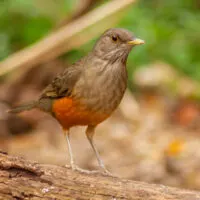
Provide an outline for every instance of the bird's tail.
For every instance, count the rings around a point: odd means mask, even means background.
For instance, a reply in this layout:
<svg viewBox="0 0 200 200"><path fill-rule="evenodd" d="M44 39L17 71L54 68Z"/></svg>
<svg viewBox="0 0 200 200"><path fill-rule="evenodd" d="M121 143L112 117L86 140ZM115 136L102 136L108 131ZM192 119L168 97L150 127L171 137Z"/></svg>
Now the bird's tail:
<svg viewBox="0 0 200 200"><path fill-rule="evenodd" d="M8 113L18 113L22 112L26 110L30 110L36 107L37 103L37 101L34 101L24 104L21 105L16 107L9 110L8 109Z"/></svg>

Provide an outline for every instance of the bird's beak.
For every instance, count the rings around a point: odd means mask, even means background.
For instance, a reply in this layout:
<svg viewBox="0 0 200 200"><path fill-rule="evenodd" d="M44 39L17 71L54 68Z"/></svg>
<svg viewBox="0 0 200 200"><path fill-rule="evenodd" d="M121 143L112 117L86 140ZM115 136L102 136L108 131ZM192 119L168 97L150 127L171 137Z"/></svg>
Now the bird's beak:
<svg viewBox="0 0 200 200"><path fill-rule="evenodd" d="M145 41L138 38L136 38L132 40L127 42L127 44L132 45L140 45L145 43Z"/></svg>

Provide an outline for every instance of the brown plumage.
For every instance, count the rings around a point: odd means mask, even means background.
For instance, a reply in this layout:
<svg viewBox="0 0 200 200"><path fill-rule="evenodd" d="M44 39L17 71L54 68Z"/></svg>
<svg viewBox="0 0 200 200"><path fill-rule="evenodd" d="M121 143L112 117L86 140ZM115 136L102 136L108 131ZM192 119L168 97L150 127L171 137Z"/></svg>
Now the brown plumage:
<svg viewBox="0 0 200 200"><path fill-rule="evenodd" d="M59 122L65 131L67 138L68 145L71 161L71 166L73 169L77 169L74 164L73 159L72 152L69 140L69 130L72 126L81 125L86 125L88 126L86 134L98 160L100 166L106 171L103 163L99 157L98 153L93 143L93 137L96 126L110 116L119 104L125 91L127 83L127 77L126 64L127 58L133 46L145 43L143 41L134 37L132 33L124 29L114 28L106 31L96 43L92 51L87 55L74 64L67 68L50 83L42 93L37 101L26 104L13 109L9 112L15 113L34 108L38 108L53 115Z"/></svg>

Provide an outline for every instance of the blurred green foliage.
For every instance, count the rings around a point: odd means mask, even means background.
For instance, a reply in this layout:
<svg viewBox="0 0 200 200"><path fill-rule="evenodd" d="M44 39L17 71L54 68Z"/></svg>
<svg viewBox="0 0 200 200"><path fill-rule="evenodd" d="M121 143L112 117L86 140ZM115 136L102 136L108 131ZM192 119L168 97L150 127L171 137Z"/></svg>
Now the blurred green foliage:
<svg viewBox="0 0 200 200"><path fill-rule="evenodd" d="M73 0L65 1L67 0L61 0L57 1L53 0L41 0L43 1L35 0L0 0L0 60L6 57L10 54L20 49L33 43L46 35L55 25L57 23L71 11L73 4Z"/></svg>
<svg viewBox="0 0 200 200"><path fill-rule="evenodd" d="M151 62L155 60L163 60L171 64L179 70L196 79L200 80L200 59L199 55L200 49L200 28L199 24L200 20L200 4L198 4L198 0L154 0L148 1L144 0L140 0L137 6L133 7L130 11L121 22L120 26L124 26L133 31L141 37L145 39L146 43L143 48L138 48L131 58L130 57L131 62L135 62L137 66L141 64L147 63Z"/></svg>
<svg viewBox="0 0 200 200"><path fill-rule="evenodd" d="M200 5L197 0L139 0L137 4L133 5L117 26L126 28L134 32L139 37L145 40L146 44L142 47L136 48L129 58L128 64L130 72L140 66L159 60L162 60L171 64L179 70L196 79L200 80L200 60L199 56L200 48L200 28L199 24L200 20ZM41 1L37 0L0 0L0 60L6 57L10 54L24 47L33 43L47 34L59 21L73 10L73 6L76 1L70 0L45 0ZM67 58L73 62L90 50L95 40L93 40L88 44L84 45L80 49L71 51L67 54Z"/></svg>

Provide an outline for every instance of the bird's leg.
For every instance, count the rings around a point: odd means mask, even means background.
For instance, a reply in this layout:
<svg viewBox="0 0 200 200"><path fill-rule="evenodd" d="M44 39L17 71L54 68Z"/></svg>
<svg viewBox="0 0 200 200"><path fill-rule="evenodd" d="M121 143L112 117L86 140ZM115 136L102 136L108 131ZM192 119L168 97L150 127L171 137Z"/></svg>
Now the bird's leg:
<svg viewBox="0 0 200 200"><path fill-rule="evenodd" d="M75 163L74 165L74 160L71 146L70 141L70 131L68 130L66 131L64 131L66 137L68 149L69 154L70 158L70 165L73 170L77 169L76 168Z"/></svg>
<svg viewBox="0 0 200 200"><path fill-rule="evenodd" d="M103 171L104 172L107 174L111 175L111 173L106 169L104 164L100 157L100 156L93 142L93 136L95 132L95 126L88 126L86 131L86 135L93 150L95 154L99 165Z"/></svg>
<svg viewBox="0 0 200 200"><path fill-rule="evenodd" d="M70 131L68 130L66 131L64 131L66 137L68 148L68 150L70 158L70 165L72 169L72 170L76 170L83 173L87 173L88 174L93 173L93 172L83 169L80 168L74 164L74 159L71 146L70 141Z"/></svg>

